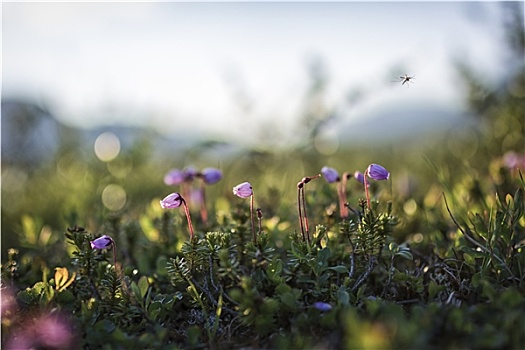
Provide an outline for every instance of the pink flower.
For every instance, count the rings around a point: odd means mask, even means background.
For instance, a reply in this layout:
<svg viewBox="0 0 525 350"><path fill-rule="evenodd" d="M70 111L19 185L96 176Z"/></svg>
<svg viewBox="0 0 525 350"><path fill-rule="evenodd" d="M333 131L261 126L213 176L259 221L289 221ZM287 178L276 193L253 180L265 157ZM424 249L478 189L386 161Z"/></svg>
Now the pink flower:
<svg viewBox="0 0 525 350"><path fill-rule="evenodd" d="M518 154L512 151L509 151L504 154L503 158L503 162L506 167L510 169L524 169L525 167L525 154Z"/></svg>
<svg viewBox="0 0 525 350"><path fill-rule="evenodd" d="M370 209L371 207L370 197L368 188L369 184L367 180L367 176L375 180L386 180L389 178L390 174L385 168L380 165L374 163L369 165L364 174L363 177L368 208Z"/></svg>
<svg viewBox="0 0 525 350"><path fill-rule="evenodd" d="M238 185L233 188L233 194L241 198L247 198L253 195L253 190L251 185L249 182L245 182Z"/></svg>
<svg viewBox="0 0 525 350"><path fill-rule="evenodd" d="M172 209L180 207L182 205L184 208L187 219L189 232L190 232L190 239L193 240L194 238L194 232L190 214L188 206L186 202L182 196L178 193L171 193L162 200L160 202L161 207L165 209Z"/></svg>
<svg viewBox="0 0 525 350"><path fill-rule="evenodd" d="M365 173L366 174L371 178L375 180L386 180L388 179L390 174L385 168L380 165L376 164L370 164Z"/></svg>
<svg viewBox="0 0 525 350"><path fill-rule="evenodd" d="M253 189L250 183L249 182L245 182L233 187L233 194L241 198L246 198L250 197L251 198L250 203L250 215L253 238L254 245L256 243L256 239L257 237L255 232L254 215L254 202Z"/></svg>
<svg viewBox="0 0 525 350"><path fill-rule="evenodd" d="M90 242L92 250L93 249L105 249L110 247L114 242L110 236L104 235Z"/></svg>
<svg viewBox="0 0 525 350"><path fill-rule="evenodd" d="M178 193L174 192L176 193L172 193L167 196L162 200L160 202L161 207L165 209L171 209L179 207L183 204L184 200L182 196Z"/></svg>
<svg viewBox="0 0 525 350"><path fill-rule="evenodd" d="M340 179L338 172L333 168L332 168L325 166L321 169L321 173L328 183L331 183L339 181Z"/></svg>
<svg viewBox="0 0 525 350"><path fill-rule="evenodd" d="M195 168L191 167L188 167L183 170L184 181L189 182L193 181L194 177L198 174L198 172Z"/></svg>
<svg viewBox="0 0 525 350"><path fill-rule="evenodd" d="M202 176L203 180L206 184L213 184L217 182L222 179L222 173L219 169L213 168L206 168L202 170L200 175Z"/></svg>
<svg viewBox="0 0 525 350"><path fill-rule="evenodd" d="M75 347L73 343L75 338L70 326L67 324L67 320L59 315L49 315L45 316L41 316L14 333L7 340L4 347L9 350L22 349L52 349L63 350L70 349Z"/></svg>
<svg viewBox="0 0 525 350"><path fill-rule="evenodd" d="M181 170L177 169L172 169L165 175L164 179L164 183L167 185L177 185L181 184L184 180L184 174Z"/></svg>
<svg viewBox="0 0 525 350"><path fill-rule="evenodd" d="M355 171L354 176L355 179L362 184L364 184L364 177L363 173L359 171Z"/></svg>

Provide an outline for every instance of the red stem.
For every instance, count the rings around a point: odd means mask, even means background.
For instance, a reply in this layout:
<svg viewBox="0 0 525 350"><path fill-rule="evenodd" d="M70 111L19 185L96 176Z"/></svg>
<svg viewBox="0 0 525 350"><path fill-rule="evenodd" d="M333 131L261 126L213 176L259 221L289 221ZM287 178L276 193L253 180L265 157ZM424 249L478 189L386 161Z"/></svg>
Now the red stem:
<svg viewBox="0 0 525 350"><path fill-rule="evenodd" d="M182 197L182 202L184 206L185 213L187 218L188 226L190 233L190 240L193 241L194 237L194 231L192 223L189 209L187 204L185 200Z"/></svg>
<svg viewBox="0 0 525 350"><path fill-rule="evenodd" d="M254 217L253 213L254 209L254 197L253 192L251 196L250 207L250 215L252 231L253 237L253 241L255 245L256 243L256 235L254 221Z"/></svg>
<svg viewBox="0 0 525 350"><path fill-rule="evenodd" d="M301 183L299 183L298 186L298 209L299 221L302 235L303 239L303 242L307 240L306 239L303 221L302 210L301 192L304 185Z"/></svg>
<svg viewBox="0 0 525 350"><path fill-rule="evenodd" d="M341 218L345 218L348 217L348 209L345 204L346 204L346 186L349 174L346 172L344 173L343 173L342 177L338 185L339 206L340 210L340 214Z"/></svg>
<svg viewBox="0 0 525 350"><path fill-rule="evenodd" d="M206 204L205 192L205 188L204 179L201 184L201 199L200 212L202 221L205 226L207 225L207 220L208 216Z"/></svg>
<svg viewBox="0 0 525 350"><path fill-rule="evenodd" d="M309 244L310 242L310 238L308 220L306 210L305 190L305 186L303 186L302 191L302 197L303 215L304 224L307 240Z"/></svg>

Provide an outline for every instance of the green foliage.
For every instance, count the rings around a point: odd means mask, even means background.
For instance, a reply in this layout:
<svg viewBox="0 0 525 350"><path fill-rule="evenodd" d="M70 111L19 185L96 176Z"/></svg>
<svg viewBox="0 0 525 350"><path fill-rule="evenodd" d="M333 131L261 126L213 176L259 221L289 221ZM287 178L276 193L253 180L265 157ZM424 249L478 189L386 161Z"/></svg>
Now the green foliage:
<svg viewBox="0 0 525 350"><path fill-rule="evenodd" d="M71 249L69 267L56 267L51 277L49 268L43 267L40 279L16 293L18 313L10 314L2 326L7 332L32 314L46 314L53 309L70 316L85 348L181 348L207 347L212 348L252 347L303 348L315 347L385 348L439 346L449 348L469 346L488 348L516 347L524 341L523 335L514 328L524 320L525 209L523 199L524 183L520 177L518 188L511 194L495 199L493 209L482 213L468 213L464 221L457 220L444 195L442 220L448 221L449 239L444 250L442 238L430 235L427 242L396 242L394 235L400 220L392 214L392 205L373 202L370 210L362 199L350 218L331 221L331 225L317 224L310 243L294 231L288 240L281 240L281 233L261 231L254 243L245 217L230 218L222 224L225 231L199 232L192 241L185 240L172 256L172 246L155 247L160 256L150 256L129 256L130 266L112 265L112 251L92 250L89 242L96 237L77 225L68 229L64 235ZM17 273L21 267L17 251L11 249L8 262L2 266L2 279L14 287L26 281ZM124 237L140 237L140 228L125 222L114 228L129 255L141 250ZM163 221L175 223L162 213L149 212L148 219L167 229ZM495 312L504 313L505 317L493 318ZM437 247L423 255L422 251L433 246ZM119 248L119 256L126 256Z"/></svg>

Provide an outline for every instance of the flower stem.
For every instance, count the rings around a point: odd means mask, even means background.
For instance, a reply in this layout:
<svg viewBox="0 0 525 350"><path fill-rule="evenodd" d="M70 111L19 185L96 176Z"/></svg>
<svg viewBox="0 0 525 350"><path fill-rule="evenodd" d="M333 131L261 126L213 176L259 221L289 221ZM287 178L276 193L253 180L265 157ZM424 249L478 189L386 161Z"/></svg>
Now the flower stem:
<svg viewBox="0 0 525 350"><path fill-rule="evenodd" d="M193 241L194 237L194 231L191 218L189 209L187 204L185 200L182 197L182 201L187 219L189 231L190 233L190 240Z"/></svg>
<svg viewBox="0 0 525 350"><path fill-rule="evenodd" d="M349 213L346 204L346 187L347 181L350 176L349 172L345 172L342 176L337 188L338 195L339 201L340 217L344 219L345 218L347 218Z"/></svg>
<svg viewBox="0 0 525 350"><path fill-rule="evenodd" d="M302 200L303 214L304 228L306 233L306 237L309 244L310 243L310 239L309 228L308 220L306 210L305 190L304 186L303 185L302 192Z"/></svg>
<svg viewBox="0 0 525 350"><path fill-rule="evenodd" d="M368 175L368 168L364 173L363 179L365 190L366 197L367 203L368 210L369 209L371 209L371 204L369 192L368 188L369 186L367 179Z"/></svg>
<svg viewBox="0 0 525 350"><path fill-rule="evenodd" d="M250 203L250 215L252 231L253 237L253 241L255 245L256 243L256 235L254 221L254 196L252 193Z"/></svg>
<svg viewBox="0 0 525 350"><path fill-rule="evenodd" d="M205 227L206 226L207 226L208 215L206 203L205 190L205 185L204 180L202 180L201 185L200 191L201 196L200 211L202 221Z"/></svg>
<svg viewBox="0 0 525 350"><path fill-rule="evenodd" d="M305 235L307 240L309 244L311 242L309 233L308 220L306 212L305 188L306 183L307 183L314 179L321 177L321 174L317 174L317 175L305 177L297 184L298 190L298 203L299 217L300 225L303 237L303 241L305 241Z"/></svg>
<svg viewBox="0 0 525 350"><path fill-rule="evenodd" d="M258 208L256 209L258 221L258 234L259 236L262 232L262 212L260 208Z"/></svg>
<svg viewBox="0 0 525 350"><path fill-rule="evenodd" d="M114 266L116 270L117 268L117 260L116 245L114 241L112 241L113 250L114 258Z"/></svg>
<svg viewBox="0 0 525 350"><path fill-rule="evenodd" d="M303 241L303 242L307 240L306 239L304 227L302 209L302 200L301 196L302 194L302 190L304 186L304 182L299 182L297 186L298 188L298 195L297 199L298 205L298 210L299 222L301 230Z"/></svg>

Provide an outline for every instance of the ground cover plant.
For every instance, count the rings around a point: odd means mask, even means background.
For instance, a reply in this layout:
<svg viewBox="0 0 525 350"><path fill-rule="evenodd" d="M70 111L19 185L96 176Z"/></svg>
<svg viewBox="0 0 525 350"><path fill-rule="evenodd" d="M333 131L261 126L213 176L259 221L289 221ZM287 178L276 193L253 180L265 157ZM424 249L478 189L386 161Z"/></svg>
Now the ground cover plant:
<svg viewBox="0 0 525 350"><path fill-rule="evenodd" d="M477 192L469 206L484 210L468 212L451 208L456 192L453 188L441 194L441 212L426 212L434 231L398 240L394 234L400 220L392 211L393 202L380 200L391 175L384 167L373 163L362 173L342 174L363 189L347 202L346 184L334 168L323 167L318 175L303 177L297 184L298 229L289 221L270 225L263 211L252 204L257 190L248 182L233 187L232 209L213 223L214 230L202 230L204 222L199 220L195 230L186 200L178 191L150 204L139 225L122 217L113 217L103 235L94 234L79 226L68 227L64 234L65 242L54 246L50 254L68 254L62 265L48 266L37 254L33 261L21 260L17 249L9 250L8 261L2 266L3 288L3 338L5 348L301 348L370 348L429 347L520 348L524 343L524 302L525 226L523 193L525 185L520 172L499 160L496 172L506 180L494 188L514 190L503 195ZM214 178L223 177L218 170Z"/></svg>
<svg viewBox="0 0 525 350"><path fill-rule="evenodd" d="M2 349L350 349L520 349L525 347L525 184L523 173L525 166L525 75L521 66L504 84L504 88L489 89L469 67L459 66L467 91L467 104L477 125L463 133L454 130L393 145L374 140L373 145L344 148L327 157L311 146L325 119L311 126L304 143L292 149L275 151L256 149L236 152L218 166L208 152L221 145L205 144L178 157L155 158L146 139L107 164L83 154L80 146L69 139L50 163L27 170L29 180L19 189L2 189ZM126 206L110 211L100 200L104 190L115 183L126 190Z"/></svg>

